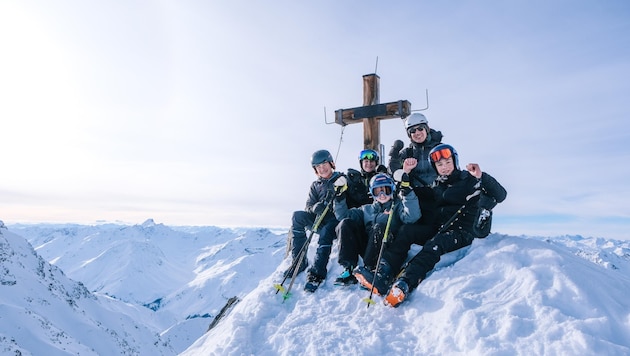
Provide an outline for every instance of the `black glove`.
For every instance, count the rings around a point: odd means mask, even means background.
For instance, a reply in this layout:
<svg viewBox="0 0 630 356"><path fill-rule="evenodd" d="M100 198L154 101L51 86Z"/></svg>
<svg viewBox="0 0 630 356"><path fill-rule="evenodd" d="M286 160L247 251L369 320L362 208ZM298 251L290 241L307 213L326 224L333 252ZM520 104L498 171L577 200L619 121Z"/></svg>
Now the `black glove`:
<svg viewBox="0 0 630 356"><path fill-rule="evenodd" d="M398 159L400 154L400 150L404 147L404 143L400 140L396 140L392 146L389 153L389 156L394 159Z"/></svg>
<svg viewBox="0 0 630 356"><path fill-rule="evenodd" d="M485 237L489 234L491 229L492 211L484 208L480 208L478 212L475 220L475 224L473 228L474 233L479 237Z"/></svg>
<svg viewBox="0 0 630 356"><path fill-rule="evenodd" d="M401 177L400 188L400 192L402 196L406 196L407 195L413 190L411 184L409 175L407 173L403 173Z"/></svg>

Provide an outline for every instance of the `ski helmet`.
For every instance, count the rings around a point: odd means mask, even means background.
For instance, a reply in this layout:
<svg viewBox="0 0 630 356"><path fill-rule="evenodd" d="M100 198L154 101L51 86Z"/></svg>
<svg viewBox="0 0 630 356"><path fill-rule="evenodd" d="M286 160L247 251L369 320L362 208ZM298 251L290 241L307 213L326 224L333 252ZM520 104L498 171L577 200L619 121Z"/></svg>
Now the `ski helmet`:
<svg viewBox="0 0 630 356"><path fill-rule="evenodd" d="M409 129L411 127L423 124L428 125L428 121L424 115L420 113L412 113L412 114L408 116L405 120L405 129Z"/></svg>
<svg viewBox="0 0 630 356"><path fill-rule="evenodd" d="M360 165L362 160L366 159L370 160L375 161L378 166L379 162L379 157L378 153L374 150L370 149L366 149L361 151L358 158Z"/></svg>
<svg viewBox="0 0 630 356"><path fill-rule="evenodd" d="M393 195L396 185L393 179L388 175L383 173L379 173L374 176L370 181L370 194L374 197L378 196L374 194L374 189L381 187L389 188L389 193L386 195Z"/></svg>
<svg viewBox="0 0 630 356"><path fill-rule="evenodd" d="M446 144L439 144L432 149L429 153L428 158L429 162L433 168L437 171L435 166L435 162L436 162L443 158L448 158L453 157L454 166L456 170L460 170L458 163L458 154L456 150L450 145Z"/></svg>
<svg viewBox="0 0 630 356"><path fill-rule="evenodd" d="M333 169L335 169L334 161L332 156L329 151L325 150L319 150L315 152L314 152L311 158L311 164L313 168L318 165L323 163L328 162L330 163Z"/></svg>

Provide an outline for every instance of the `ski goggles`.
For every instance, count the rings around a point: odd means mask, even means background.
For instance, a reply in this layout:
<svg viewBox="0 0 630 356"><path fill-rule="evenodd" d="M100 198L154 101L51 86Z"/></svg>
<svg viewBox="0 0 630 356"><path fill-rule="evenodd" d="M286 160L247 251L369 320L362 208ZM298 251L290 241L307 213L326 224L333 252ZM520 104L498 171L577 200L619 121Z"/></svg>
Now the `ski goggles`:
<svg viewBox="0 0 630 356"><path fill-rule="evenodd" d="M448 148L444 148L437 151L431 153L430 156L432 162L436 162L440 160L441 159L447 159L452 157L452 151Z"/></svg>
<svg viewBox="0 0 630 356"><path fill-rule="evenodd" d="M382 187L377 187L373 188L372 193L374 197L377 197L383 194L387 196L390 196L392 193L392 191L391 187L387 186L380 186Z"/></svg>
<svg viewBox="0 0 630 356"><path fill-rule="evenodd" d="M378 160L378 156L375 151L368 149L361 151L359 157L360 160L365 160L365 159L373 161L377 161Z"/></svg>
<svg viewBox="0 0 630 356"><path fill-rule="evenodd" d="M423 130L427 127L425 125L421 124L419 125L418 125L411 127L407 129L408 134L410 135L414 133L419 130Z"/></svg>

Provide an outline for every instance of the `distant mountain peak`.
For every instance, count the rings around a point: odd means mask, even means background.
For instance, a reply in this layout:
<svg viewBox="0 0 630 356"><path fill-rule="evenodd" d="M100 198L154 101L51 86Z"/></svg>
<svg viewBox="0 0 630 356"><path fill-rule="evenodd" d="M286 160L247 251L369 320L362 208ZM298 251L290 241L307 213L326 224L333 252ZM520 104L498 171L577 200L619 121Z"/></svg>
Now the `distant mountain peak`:
<svg viewBox="0 0 630 356"><path fill-rule="evenodd" d="M141 226L146 228L150 227L154 227L156 224L152 218L150 218L141 224Z"/></svg>

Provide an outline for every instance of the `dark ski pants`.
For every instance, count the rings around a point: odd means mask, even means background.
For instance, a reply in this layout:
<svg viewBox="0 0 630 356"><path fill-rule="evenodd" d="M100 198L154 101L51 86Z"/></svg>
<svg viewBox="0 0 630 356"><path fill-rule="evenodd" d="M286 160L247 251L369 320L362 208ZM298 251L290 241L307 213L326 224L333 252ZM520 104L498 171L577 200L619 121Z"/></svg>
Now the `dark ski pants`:
<svg viewBox="0 0 630 356"><path fill-rule="evenodd" d="M409 284L410 289L415 289L418 285L435 266L440 259L441 255L460 249L471 244L475 237L471 233L464 230L451 230L444 233L437 234L435 237L425 243L422 249L417 255L413 257L401 273L400 278L406 279Z"/></svg>
<svg viewBox="0 0 630 356"><path fill-rule="evenodd" d="M330 212L323 220L317 230L318 237L318 245L313 266L309 272L316 274L325 279L327 272L327 265L332 248L333 241L336 237L335 232L335 226L339 223ZM300 251L306 242L307 238L306 233L306 228L311 228L314 223L316 218L316 214L311 213L304 211L297 211L293 213L292 222L292 232L293 236L292 249L292 258L297 258Z"/></svg>
<svg viewBox="0 0 630 356"><path fill-rule="evenodd" d="M339 264L345 268L352 268L358 266L358 256L364 257L368 240L368 236L362 223L356 221L348 218L345 218L340 221L335 230L340 242L339 256L338 260Z"/></svg>
<svg viewBox="0 0 630 356"><path fill-rule="evenodd" d="M365 267L373 271L376 266L386 227L386 225L377 223L368 232L362 223L349 219L343 219L337 226L335 230L340 241L339 264L347 268L356 267L358 264L358 257L361 256Z"/></svg>
<svg viewBox="0 0 630 356"><path fill-rule="evenodd" d="M383 253L383 257L389 264L394 272L397 273L407 259L409 250L413 244L424 246L427 241L434 237L437 231L432 225L420 224L405 224L400 227L394 240L389 243Z"/></svg>

